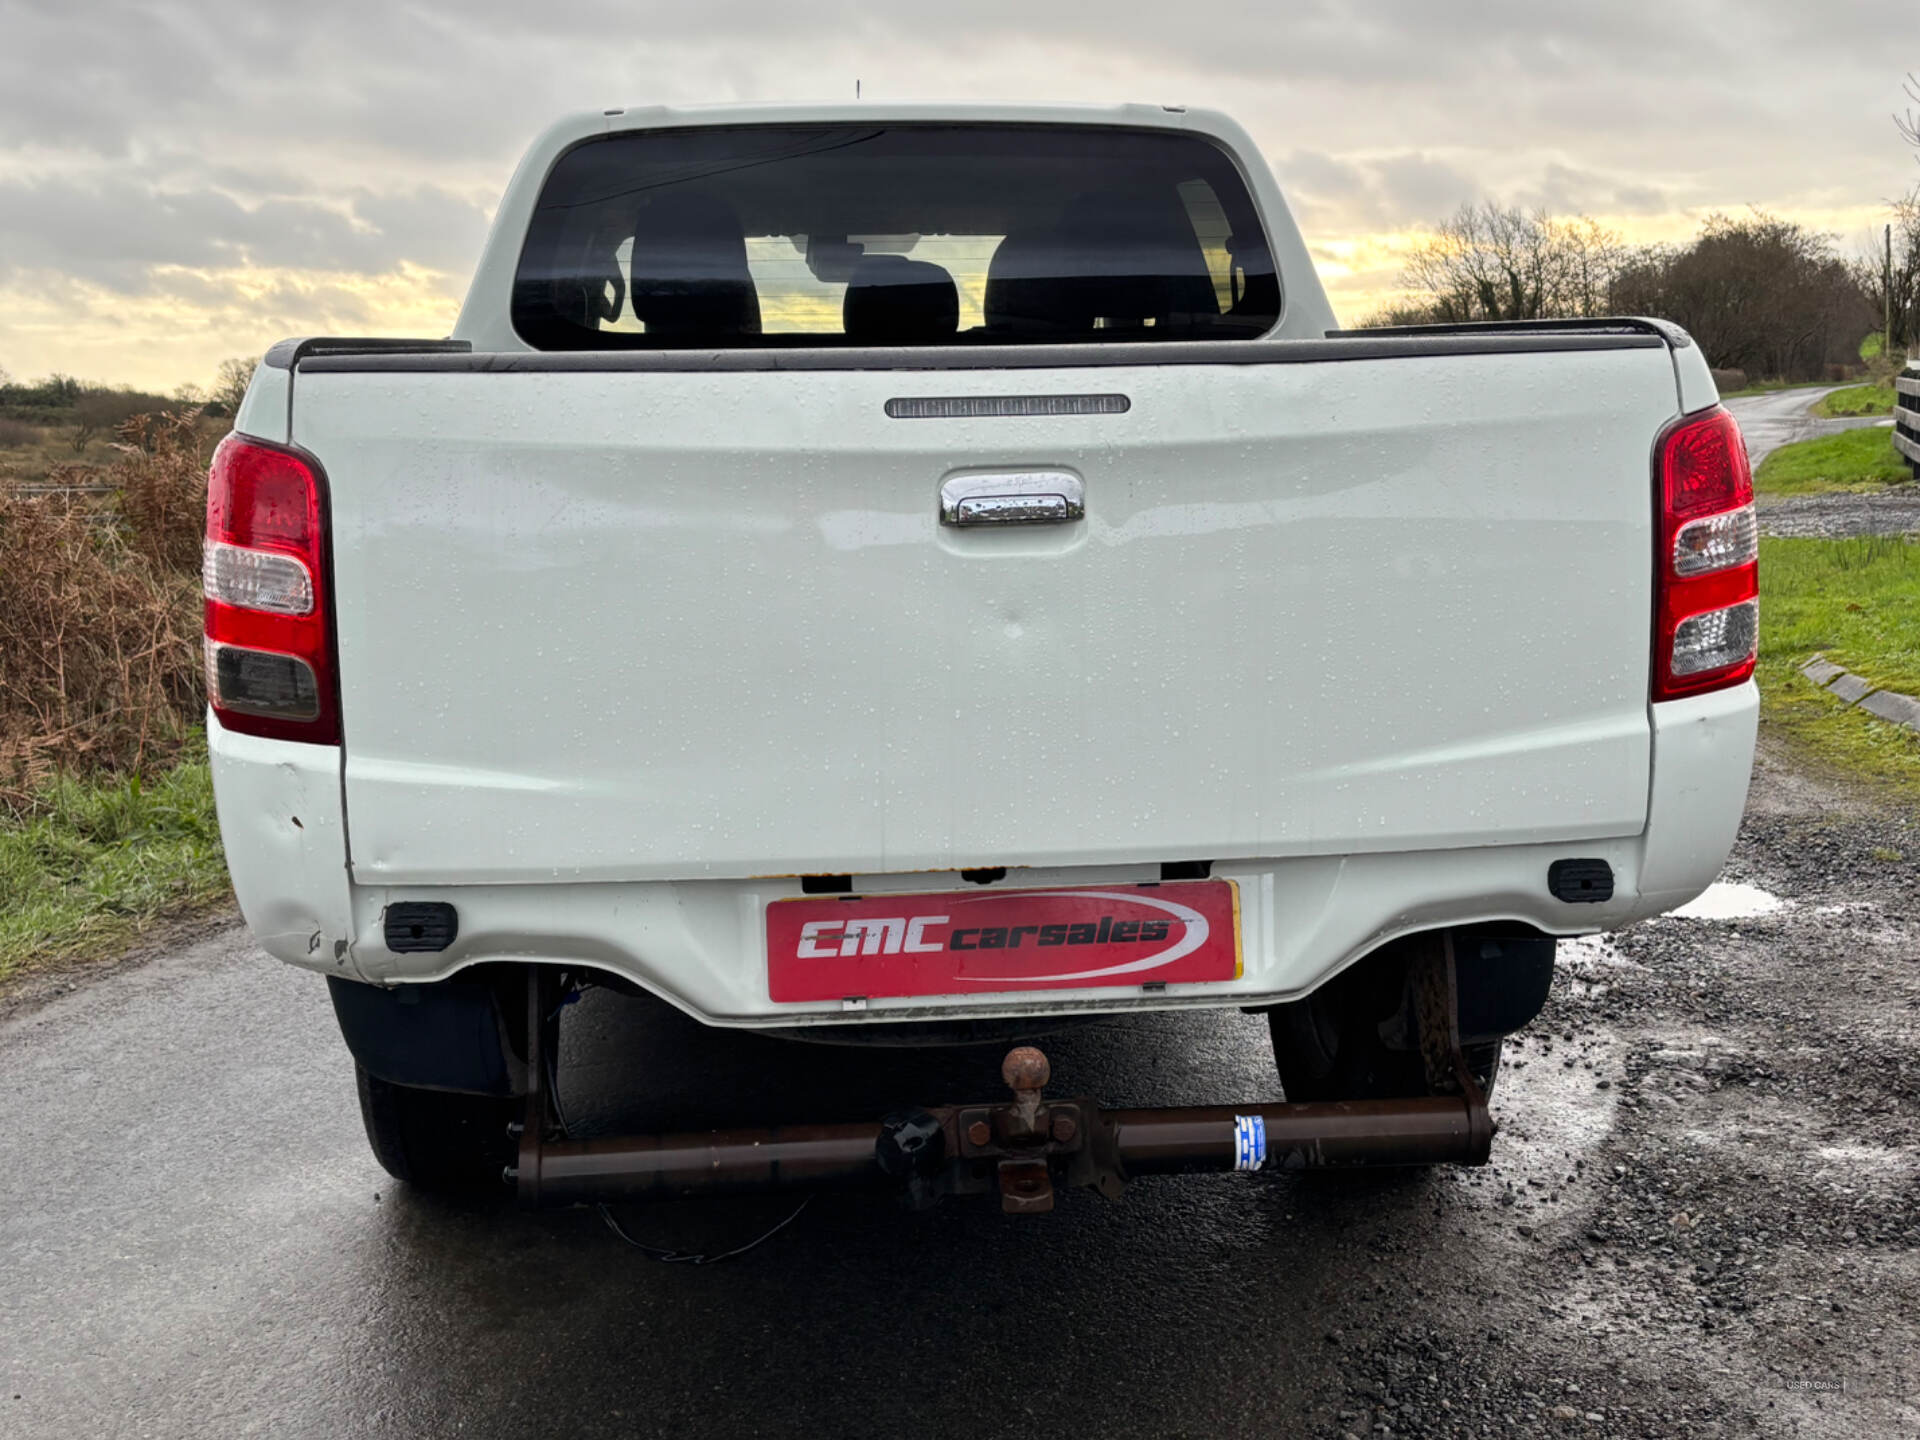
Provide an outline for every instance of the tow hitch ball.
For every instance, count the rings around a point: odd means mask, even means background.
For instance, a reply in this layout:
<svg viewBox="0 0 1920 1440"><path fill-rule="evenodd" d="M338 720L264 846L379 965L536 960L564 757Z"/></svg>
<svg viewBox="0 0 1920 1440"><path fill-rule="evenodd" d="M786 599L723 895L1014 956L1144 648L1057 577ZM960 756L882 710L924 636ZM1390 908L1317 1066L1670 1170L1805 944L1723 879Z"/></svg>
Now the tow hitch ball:
<svg viewBox="0 0 1920 1440"><path fill-rule="evenodd" d="M585 1139L548 1136L532 1117L545 1112L530 1103L517 1166L507 1172L528 1207L787 1188L895 1188L920 1207L947 1196L998 1192L1003 1210L1013 1215L1049 1212L1060 1186L1088 1187L1116 1199L1127 1181L1142 1175L1242 1170L1288 1170L1439 1163L1482 1164L1488 1159L1493 1128L1484 1097L1464 1063L1452 1068L1462 1093L1410 1099L1174 1109L1105 1110L1086 1099L1048 1100L1049 1061L1037 1048L1020 1047L1007 1054L1001 1071L1012 1097L1004 1102L896 1111L878 1123L782 1126L763 1129Z"/></svg>

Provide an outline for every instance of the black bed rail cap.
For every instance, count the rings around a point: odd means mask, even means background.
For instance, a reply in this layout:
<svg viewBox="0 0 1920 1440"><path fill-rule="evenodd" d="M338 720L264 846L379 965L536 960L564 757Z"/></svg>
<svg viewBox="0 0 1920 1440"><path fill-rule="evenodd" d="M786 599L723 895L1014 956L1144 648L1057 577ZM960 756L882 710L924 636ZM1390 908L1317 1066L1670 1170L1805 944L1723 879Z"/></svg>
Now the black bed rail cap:
<svg viewBox="0 0 1920 1440"><path fill-rule="evenodd" d="M291 370L305 358L326 355L419 354L465 354L471 352L471 343L463 340L438 339L321 337L297 337L279 341L266 352L262 362L269 367Z"/></svg>
<svg viewBox="0 0 1920 1440"><path fill-rule="evenodd" d="M1676 350L1692 346L1691 338L1683 328L1671 322L1649 317L1610 316L1589 318L1568 317L1502 321L1480 321L1328 330L1328 337L1400 336L1407 337L1501 333L1654 334Z"/></svg>
<svg viewBox="0 0 1920 1440"><path fill-rule="evenodd" d="M1256 366L1421 358L1454 355L1534 353L1664 347L1667 342L1651 331L1636 328L1505 330L1495 326L1486 333L1344 332L1322 339L1189 342L787 348L476 352L434 349L309 353L300 365L304 373L711 373L796 371L949 371L1191 366Z"/></svg>

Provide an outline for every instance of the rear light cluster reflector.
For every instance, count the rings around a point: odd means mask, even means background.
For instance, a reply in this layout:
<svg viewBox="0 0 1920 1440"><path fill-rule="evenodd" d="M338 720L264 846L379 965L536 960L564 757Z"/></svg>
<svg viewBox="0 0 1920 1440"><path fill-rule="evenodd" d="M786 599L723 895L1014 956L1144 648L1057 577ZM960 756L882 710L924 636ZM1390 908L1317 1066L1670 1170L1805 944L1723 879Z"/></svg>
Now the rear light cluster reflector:
<svg viewBox="0 0 1920 1440"><path fill-rule="evenodd" d="M314 595L311 575L302 561L292 556L211 541L207 541L203 558L203 588L205 597L238 607L289 615L304 615L312 612Z"/></svg>
<svg viewBox="0 0 1920 1440"><path fill-rule="evenodd" d="M225 644L209 639L205 643L209 695L217 709L243 711L248 714L310 721L319 718L320 709L317 678L312 667L297 657Z"/></svg>
<svg viewBox="0 0 1920 1440"><path fill-rule="evenodd" d="M1758 530L1748 456L1736 422L1724 409L1716 407L1681 418L1662 433L1654 451L1659 540L1656 570L1653 700L1668 700L1742 684L1752 675L1758 651Z"/></svg>
<svg viewBox="0 0 1920 1440"><path fill-rule="evenodd" d="M1673 553L1674 575L1682 578L1709 573L1751 563L1758 557L1758 529L1756 508L1750 504L1736 511L1687 523L1678 532Z"/></svg>
<svg viewBox="0 0 1920 1440"><path fill-rule="evenodd" d="M324 496L318 468L297 452L231 434L216 450L210 474L203 572L206 676L210 702L223 727L244 733L324 744L338 743L339 733L335 659L326 589Z"/></svg>

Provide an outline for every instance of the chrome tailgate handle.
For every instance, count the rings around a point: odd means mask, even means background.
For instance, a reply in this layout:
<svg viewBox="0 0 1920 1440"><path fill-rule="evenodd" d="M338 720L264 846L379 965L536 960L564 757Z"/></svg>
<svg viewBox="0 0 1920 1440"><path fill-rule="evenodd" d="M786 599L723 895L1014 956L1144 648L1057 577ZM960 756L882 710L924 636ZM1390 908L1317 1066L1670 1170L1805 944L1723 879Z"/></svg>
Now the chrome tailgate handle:
<svg viewBox="0 0 1920 1440"><path fill-rule="evenodd" d="M1084 481L1072 472L1052 470L976 473L951 476L940 487L940 523L960 527L993 524L1037 524L1070 522L1085 518Z"/></svg>

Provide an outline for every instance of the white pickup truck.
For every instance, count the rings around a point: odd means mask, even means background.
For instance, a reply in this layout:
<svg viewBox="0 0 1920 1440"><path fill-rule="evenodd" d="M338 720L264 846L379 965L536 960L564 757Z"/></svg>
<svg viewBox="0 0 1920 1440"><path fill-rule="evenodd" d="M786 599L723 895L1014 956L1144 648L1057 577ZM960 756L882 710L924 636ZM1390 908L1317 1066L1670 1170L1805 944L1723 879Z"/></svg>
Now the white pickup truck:
<svg viewBox="0 0 1920 1440"><path fill-rule="evenodd" d="M561 121L537 140L508 187L451 340L287 340L262 365L212 468L205 571L209 730L221 823L241 909L270 954L329 976L376 1154L397 1175L431 1187L499 1171L504 1115L552 1079L546 1010L555 976L648 992L706 1023L851 1040L1037 1034L1072 1017L1225 1006L1266 1010L1286 1098L1322 1124L1490 1086L1501 1040L1539 1011L1557 938L1619 927L1682 905L1715 878L1741 817L1755 737L1756 530L1745 450L1697 347L1672 326L1624 319L1340 332L1283 197L1245 132L1221 115L1186 108L869 105L608 110ZM937 1112L946 1154L1014 1165L1001 1141L1033 1132L1033 1105L974 1134ZM1421 1003L1430 956L1444 959L1439 1010ZM1052 1178L1080 1163L1052 1131ZM1106 1169L1148 1167L1123 1145Z"/></svg>

